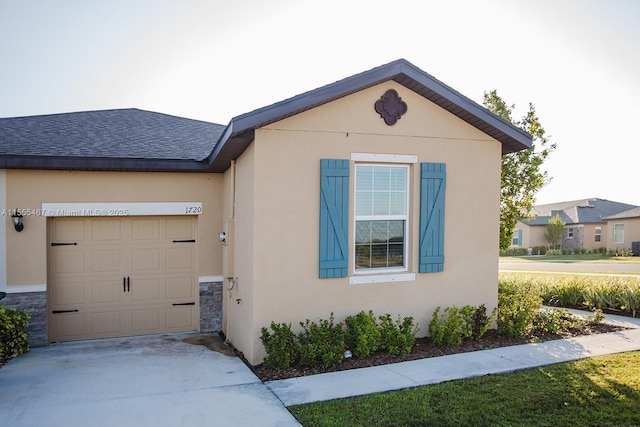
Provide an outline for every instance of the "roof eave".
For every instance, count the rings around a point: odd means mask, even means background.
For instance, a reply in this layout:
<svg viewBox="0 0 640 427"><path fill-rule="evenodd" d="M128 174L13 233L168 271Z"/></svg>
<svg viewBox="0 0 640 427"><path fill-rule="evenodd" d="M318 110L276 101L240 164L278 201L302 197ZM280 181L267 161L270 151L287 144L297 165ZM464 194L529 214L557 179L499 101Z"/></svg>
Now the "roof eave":
<svg viewBox="0 0 640 427"><path fill-rule="evenodd" d="M230 122L227 128L216 144L209 158L210 170L222 172L228 168L231 159L240 154L252 142L247 140L248 136L252 137L255 129L300 113L381 83L392 80L412 90L502 143L502 154L504 155L532 147L532 136L521 129L506 121L491 112L407 61L401 59L276 103L235 117Z"/></svg>
<svg viewBox="0 0 640 427"><path fill-rule="evenodd" d="M55 157L49 156L0 156L0 169L23 169L56 170L109 171L142 171L149 172L153 171L172 172L207 172L206 163L202 161L188 160L148 159L119 158Z"/></svg>

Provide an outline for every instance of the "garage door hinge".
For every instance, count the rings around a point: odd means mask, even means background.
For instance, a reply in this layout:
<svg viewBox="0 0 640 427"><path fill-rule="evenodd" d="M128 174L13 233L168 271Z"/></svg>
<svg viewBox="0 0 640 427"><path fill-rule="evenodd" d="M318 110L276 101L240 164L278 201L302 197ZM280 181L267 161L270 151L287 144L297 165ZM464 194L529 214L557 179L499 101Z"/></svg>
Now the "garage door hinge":
<svg viewBox="0 0 640 427"><path fill-rule="evenodd" d="M176 306L180 306L195 305L195 302L189 302L187 303L174 303L171 305Z"/></svg>
<svg viewBox="0 0 640 427"><path fill-rule="evenodd" d="M73 309L75 310L54 310L53 309L52 314L67 313L73 312L77 312L80 310L76 309Z"/></svg>
<svg viewBox="0 0 640 427"><path fill-rule="evenodd" d="M53 243L52 241L51 246L62 246L73 245L77 245L77 242L71 242L65 243L67 242L61 243Z"/></svg>
<svg viewBox="0 0 640 427"><path fill-rule="evenodd" d="M174 240L171 242L176 243L195 243L195 239L192 239L188 240Z"/></svg>

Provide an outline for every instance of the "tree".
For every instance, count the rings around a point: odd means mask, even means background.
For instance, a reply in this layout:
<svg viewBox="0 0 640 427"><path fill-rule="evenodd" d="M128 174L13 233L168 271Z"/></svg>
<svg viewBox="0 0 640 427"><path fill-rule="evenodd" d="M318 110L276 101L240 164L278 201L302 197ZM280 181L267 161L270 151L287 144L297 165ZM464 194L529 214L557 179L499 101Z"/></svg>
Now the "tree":
<svg viewBox="0 0 640 427"><path fill-rule="evenodd" d="M545 233L545 238L549 244L551 248L556 249L559 247L562 241L564 227L566 224L561 218L559 214L556 214L555 216L549 219L547 227L547 233Z"/></svg>
<svg viewBox="0 0 640 427"><path fill-rule="evenodd" d="M509 105L494 91L484 93L483 105L492 112L507 121L521 128L533 137L532 148L512 153L502 156L501 175L500 220L500 250L503 251L509 248L515 228L516 222L521 219L530 218L530 212L535 203L536 193L550 181L547 172L541 169L542 165L557 145L551 144L538 118L534 105L530 102L528 113L519 121L513 121L512 114L515 105Z"/></svg>

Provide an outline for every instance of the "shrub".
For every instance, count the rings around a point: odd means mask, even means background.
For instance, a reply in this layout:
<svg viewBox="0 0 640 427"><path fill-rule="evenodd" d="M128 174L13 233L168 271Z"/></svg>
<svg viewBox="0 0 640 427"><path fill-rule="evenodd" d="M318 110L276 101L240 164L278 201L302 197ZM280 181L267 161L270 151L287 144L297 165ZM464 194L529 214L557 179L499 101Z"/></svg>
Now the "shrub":
<svg viewBox="0 0 640 427"><path fill-rule="evenodd" d="M563 254L563 251L559 249L549 249L546 253L547 256L558 256Z"/></svg>
<svg viewBox="0 0 640 427"><path fill-rule="evenodd" d="M576 325L577 318L570 315L566 309L553 308L548 310L541 310L535 314L532 324L532 328L535 332L556 334L560 331L569 329Z"/></svg>
<svg viewBox="0 0 640 427"><path fill-rule="evenodd" d="M542 299L536 291L529 286L516 284L513 282L500 282L499 287L497 324L500 331L508 336L517 337L524 335L530 332L533 326L533 320L542 307Z"/></svg>
<svg viewBox="0 0 640 427"><path fill-rule="evenodd" d="M386 351L391 355L404 355L409 354L415 341L415 337L419 329L415 324L413 317L405 317L402 321L398 315L398 319L394 322L389 313L379 317L380 322L379 327L381 336L380 339L380 348Z"/></svg>
<svg viewBox="0 0 640 427"><path fill-rule="evenodd" d="M431 320L429 324L429 333L434 343L439 346L459 346L465 337L466 339L469 331L465 317L461 309L454 306L445 308L443 316L438 315L441 307L438 306L434 312Z"/></svg>
<svg viewBox="0 0 640 427"><path fill-rule="evenodd" d="M15 355L23 354L29 350L28 337L27 331L28 323L31 317L29 314L15 309L0 306L0 361Z"/></svg>
<svg viewBox="0 0 640 427"><path fill-rule="evenodd" d="M467 305L461 308L458 308L454 306L445 308L443 316L439 315L440 307L437 307L433 314L429 327L430 336L435 344L441 346L456 346L461 344L464 339L478 339L483 336L490 327L495 311L491 316L487 316L485 304L477 307Z"/></svg>
<svg viewBox="0 0 640 427"><path fill-rule="evenodd" d="M532 254L535 255L545 255L547 252L547 247L545 246L536 246L532 248Z"/></svg>
<svg viewBox="0 0 640 427"><path fill-rule="evenodd" d="M300 321L303 331L298 334L300 365L310 367L316 367L325 368L338 365L343 361L345 348L344 333L341 324L334 324L334 317L332 312L329 320L320 319L318 323L310 322L308 318L304 323Z"/></svg>
<svg viewBox="0 0 640 427"><path fill-rule="evenodd" d="M273 332L271 333L264 327L261 328L261 340L268 355L264 359L264 363L270 367L286 369L294 364L298 354L295 334L291 331L291 324L282 323L278 324L272 321L270 327Z"/></svg>
<svg viewBox="0 0 640 427"><path fill-rule="evenodd" d="M353 316L348 316L345 320L346 328L345 343L355 357L360 358L364 358L375 352L379 347L381 334L372 311L370 310L367 314L363 311Z"/></svg>

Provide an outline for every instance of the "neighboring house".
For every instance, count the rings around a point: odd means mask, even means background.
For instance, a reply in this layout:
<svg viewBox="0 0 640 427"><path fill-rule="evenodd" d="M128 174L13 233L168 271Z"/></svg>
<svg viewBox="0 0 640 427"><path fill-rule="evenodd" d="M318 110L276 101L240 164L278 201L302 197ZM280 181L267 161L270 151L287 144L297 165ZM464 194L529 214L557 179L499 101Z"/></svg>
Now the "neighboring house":
<svg viewBox="0 0 640 427"><path fill-rule="evenodd" d="M607 248L618 251L632 249L634 256L640 256L640 207L636 207L605 218L607 222Z"/></svg>
<svg viewBox="0 0 640 427"><path fill-rule="evenodd" d="M332 311L338 320L362 310L415 317L424 335L435 307L486 304L488 311L497 306L500 156L531 147L530 136L406 61L399 60L234 118L225 126L132 109L0 119L0 207L9 215L22 212L23 231L15 231L10 215L0 225L0 290L10 293L2 303L27 309L34 315L31 332L34 343L178 331L219 331L255 365L265 356L259 329L274 322L292 322L329 317Z"/></svg>
<svg viewBox="0 0 640 427"><path fill-rule="evenodd" d="M531 220L521 220L517 222L511 247L533 248L550 246L545 236L549 220L558 214L565 224L561 245L564 248L582 248L587 249L612 248L609 244L611 230L609 230L607 218L618 213L634 208L636 206L602 199L592 198L534 206Z"/></svg>

